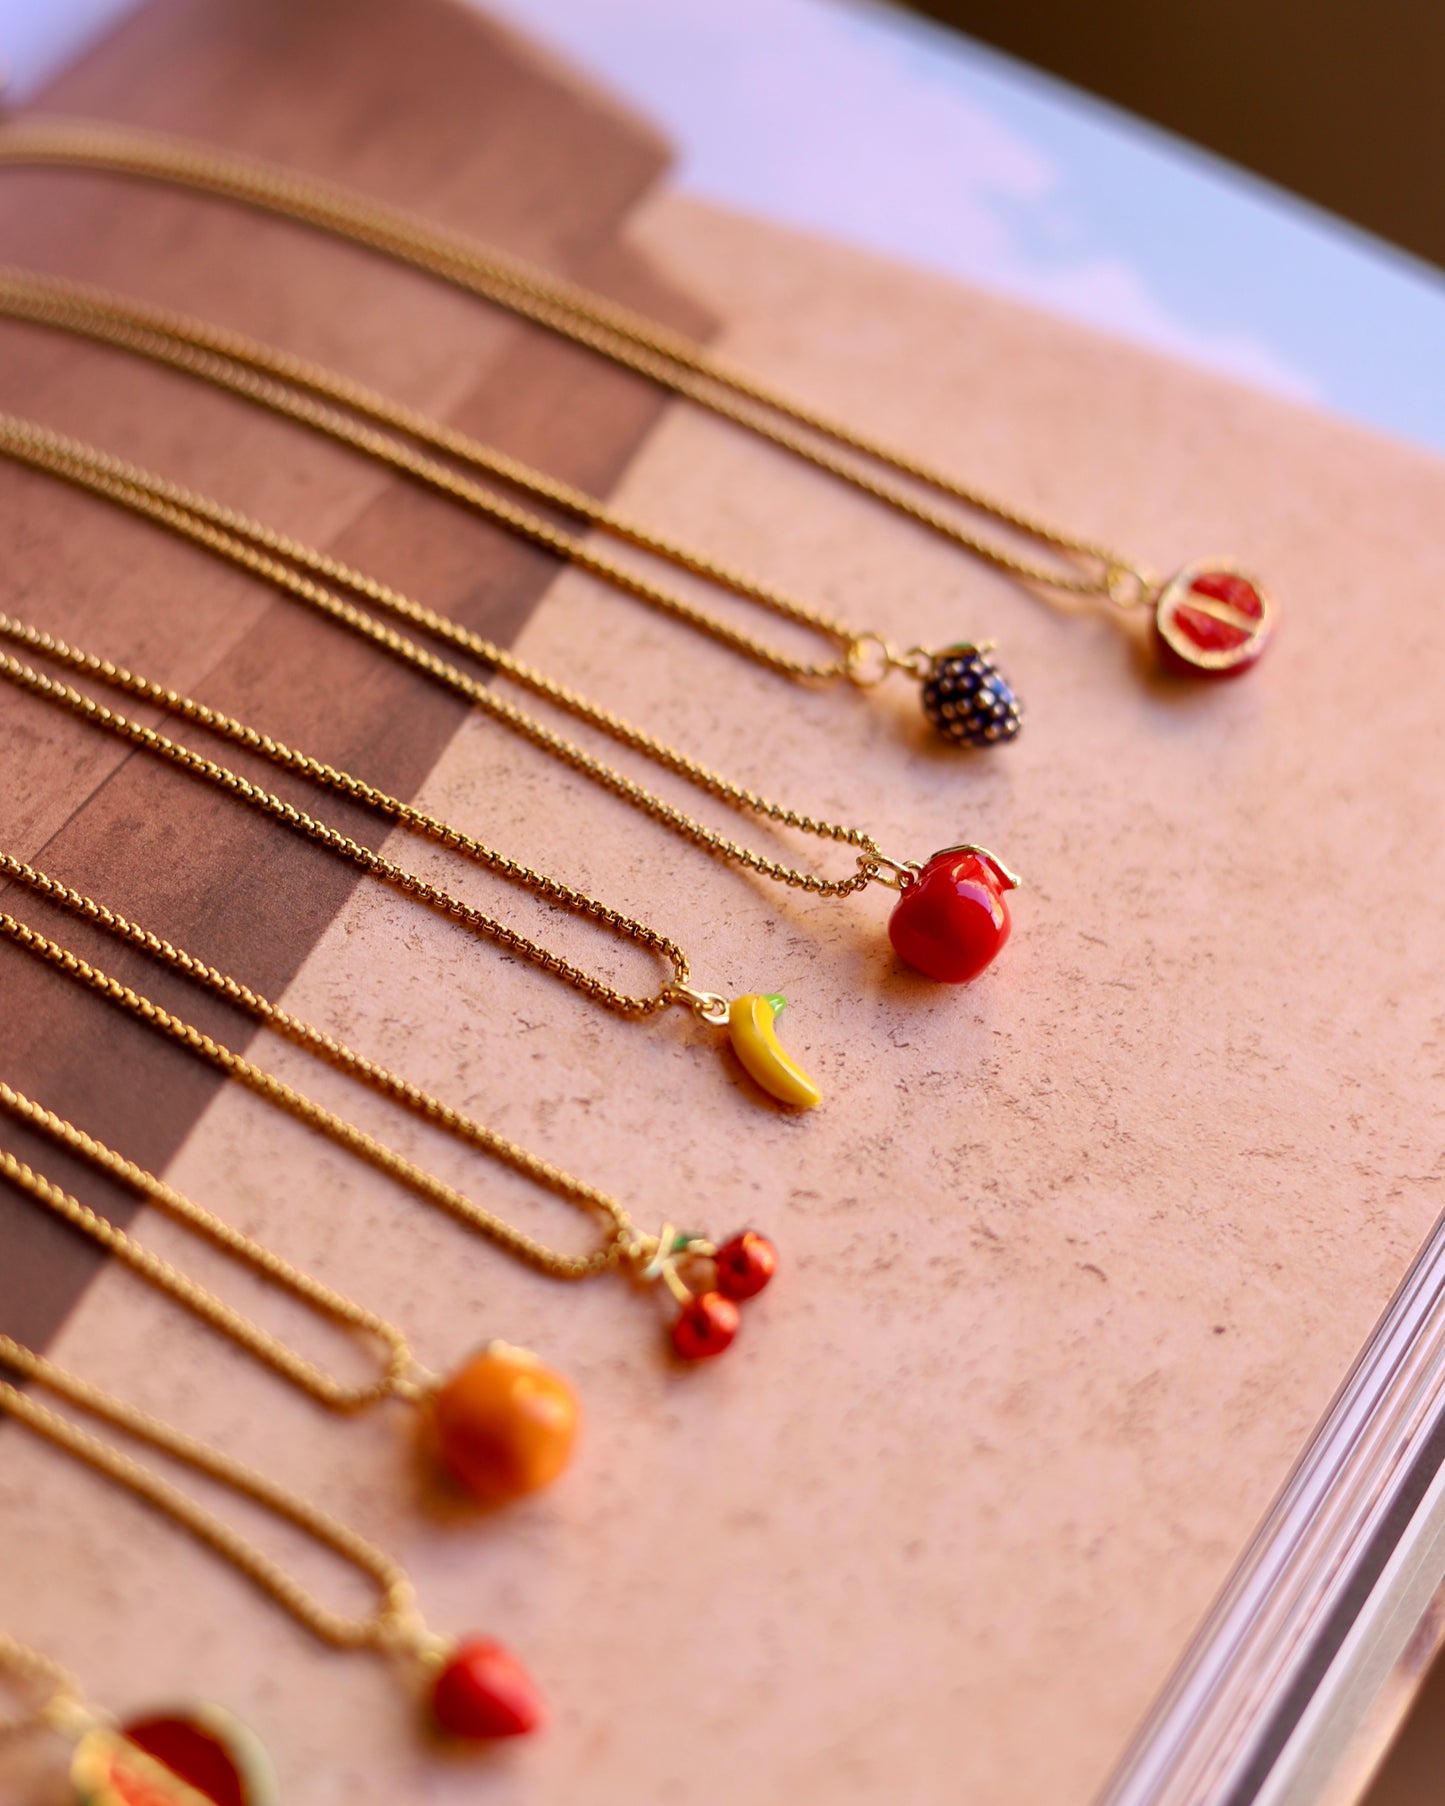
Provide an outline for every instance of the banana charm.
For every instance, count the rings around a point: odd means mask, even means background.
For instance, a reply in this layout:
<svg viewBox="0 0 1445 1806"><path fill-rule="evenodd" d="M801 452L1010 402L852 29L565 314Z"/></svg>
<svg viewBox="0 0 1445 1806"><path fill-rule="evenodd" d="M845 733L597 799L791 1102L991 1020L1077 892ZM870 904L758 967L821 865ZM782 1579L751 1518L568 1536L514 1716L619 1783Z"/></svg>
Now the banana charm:
<svg viewBox="0 0 1445 1806"><path fill-rule="evenodd" d="M812 1109L822 1101L822 1094L814 1082L783 1050L776 1035L776 1018L787 1003L780 995L749 994L736 998L729 1007L728 1023L731 1045L749 1076L767 1093L784 1104L800 1110Z"/></svg>

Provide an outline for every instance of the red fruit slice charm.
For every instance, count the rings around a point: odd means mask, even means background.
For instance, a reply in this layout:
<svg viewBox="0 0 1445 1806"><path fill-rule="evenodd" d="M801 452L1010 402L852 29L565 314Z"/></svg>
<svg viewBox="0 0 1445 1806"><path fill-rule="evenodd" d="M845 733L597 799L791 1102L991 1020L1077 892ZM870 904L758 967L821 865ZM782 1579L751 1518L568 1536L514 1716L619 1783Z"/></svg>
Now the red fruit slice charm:
<svg viewBox="0 0 1445 1806"><path fill-rule="evenodd" d="M900 958L924 975L944 983L957 984L973 980L991 964L1008 940L1012 922L1003 893L1018 886L1021 880L985 849L970 844L942 850L907 877L888 924L889 939Z"/></svg>
<svg viewBox="0 0 1445 1806"><path fill-rule="evenodd" d="M432 1688L431 1711L437 1726L450 1736L470 1742L483 1742L527 1734L540 1727L545 1715L539 1694L520 1662L505 1646L491 1639L474 1639L458 1646L439 1673Z"/></svg>
<svg viewBox="0 0 1445 1806"><path fill-rule="evenodd" d="M150 1715L117 1728L99 1724L85 1734L74 1753L70 1775L80 1806L278 1806L279 1791L266 1754L254 1735L229 1714L214 1705L204 1704Z"/></svg>
<svg viewBox="0 0 1445 1806"><path fill-rule="evenodd" d="M1276 609L1263 590L1252 580L1223 560L1197 561L1169 580L1155 603L1154 636L1160 662L1168 671L1192 677L1230 677L1249 669L1263 653L1274 629Z"/></svg>

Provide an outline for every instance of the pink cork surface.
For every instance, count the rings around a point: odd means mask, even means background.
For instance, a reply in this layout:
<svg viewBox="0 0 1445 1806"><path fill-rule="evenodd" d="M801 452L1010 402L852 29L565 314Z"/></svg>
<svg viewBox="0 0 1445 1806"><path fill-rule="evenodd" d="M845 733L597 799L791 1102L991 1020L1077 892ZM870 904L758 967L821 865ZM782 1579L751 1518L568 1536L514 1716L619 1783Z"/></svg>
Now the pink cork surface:
<svg viewBox="0 0 1445 1806"><path fill-rule="evenodd" d="M93 1697L119 1707L195 1691L226 1702L264 1737L290 1802L662 1803L1084 1805L1099 1788L1217 1591L1441 1206L1441 960L1445 469L1422 455L970 291L658 191L632 209L621 238L631 260L719 324L714 343L735 361L1007 498L1162 568L1225 552L1261 574L1282 603L1281 634L1255 674L1188 690L1156 678L1117 619L1051 606L797 463L678 403L650 424L613 491L629 511L909 645L992 637L1028 711L1016 745L964 758L929 741L906 682L869 694L796 688L571 571L553 577L515 638L520 654L790 807L871 829L898 858L983 840L1024 874L1010 947L975 987L941 990L899 968L886 947L887 891L831 903L737 874L475 717L459 723L419 786L426 807L675 936L705 989L786 993L783 1037L827 1094L802 1120L763 1104L709 1030L677 1013L630 1025L373 884L344 896L278 1000L625 1200L643 1228L765 1229L785 1264L724 1361L683 1372L667 1361L662 1301L608 1277L569 1286L528 1271L233 1086L210 1099L166 1170L172 1182L410 1331L423 1362L444 1370L490 1334L531 1345L576 1381L588 1418L577 1464L547 1495L476 1520L440 1506L421 1478L405 1407L335 1421L115 1268L94 1282L51 1346L56 1357L298 1488L403 1558L434 1629L500 1634L528 1663L552 1706L546 1734L471 1761L438 1755L382 1662L326 1650L202 1548L11 1425L0 1434L0 1622L75 1666ZM578 1250L590 1232L567 1208L264 1038L256 1057L533 1232ZM397 834L386 850L639 989L652 966ZM144 1238L311 1348L337 1345L148 1215ZM247 425L258 450L223 499L280 514L260 448L321 459L298 431L212 400ZM261 1524L257 1533L329 1601L366 1597L336 1563ZM344 367L446 411L447 397L356 334ZM814 850L658 780L665 793L770 853L813 862ZM0 1752L0 1790L57 1789L54 1746ZM177 934L194 866L151 876L148 926ZM11 799L4 834L43 864L51 825ZM56 873L140 913L102 860ZM406 585L417 548L380 537L370 563ZM339 480L313 538L339 534L361 503ZM354 265L353 279L436 300L426 279ZM146 671L216 694L159 643ZM108 1060L111 1014L90 1003L87 1061ZM465 544L477 529L438 511L438 544ZM94 649L141 660L121 623ZM78 761L87 729L50 726Z"/></svg>

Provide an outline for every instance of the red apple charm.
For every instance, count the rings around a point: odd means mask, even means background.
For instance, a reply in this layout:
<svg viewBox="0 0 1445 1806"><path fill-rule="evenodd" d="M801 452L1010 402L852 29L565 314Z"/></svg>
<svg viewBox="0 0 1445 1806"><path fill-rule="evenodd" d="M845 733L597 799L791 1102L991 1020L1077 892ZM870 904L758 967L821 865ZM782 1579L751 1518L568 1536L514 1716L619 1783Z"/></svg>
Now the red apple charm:
<svg viewBox="0 0 1445 1806"><path fill-rule="evenodd" d="M948 848L932 856L921 869L907 879L889 920L888 934L896 953L909 965L938 982L957 984L973 980L991 964L1009 938L1011 923L1004 893L1019 886L1020 879L985 849L971 844Z"/></svg>

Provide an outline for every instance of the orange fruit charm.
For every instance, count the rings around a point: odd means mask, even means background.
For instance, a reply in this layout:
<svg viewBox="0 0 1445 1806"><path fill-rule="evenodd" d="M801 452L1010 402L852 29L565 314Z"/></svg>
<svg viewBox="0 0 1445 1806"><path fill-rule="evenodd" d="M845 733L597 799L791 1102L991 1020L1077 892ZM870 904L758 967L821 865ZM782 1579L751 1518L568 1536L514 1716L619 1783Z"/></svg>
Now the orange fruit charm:
<svg viewBox="0 0 1445 1806"><path fill-rule="evenodd" d="M439 1459L469 1493L486 1504L501 1503L547 1486L564 1470L571 1456L581 1412L572 1387L528 1350L493 1341L441 1385L433 1400L432 1423Z"/></svg>

